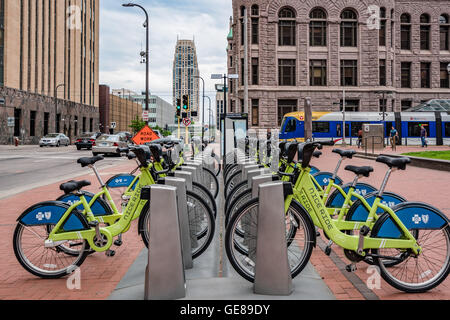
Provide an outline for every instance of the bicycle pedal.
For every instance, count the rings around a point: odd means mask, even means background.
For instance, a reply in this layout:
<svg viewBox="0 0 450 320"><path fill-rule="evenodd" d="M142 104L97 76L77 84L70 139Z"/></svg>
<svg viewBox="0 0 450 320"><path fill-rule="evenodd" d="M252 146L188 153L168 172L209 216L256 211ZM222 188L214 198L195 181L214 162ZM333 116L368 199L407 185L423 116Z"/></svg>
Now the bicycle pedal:
<svg viewBox="0 0 450 320"><path fill-rule="evenodd" d="M332 251L331 246L327 246L324 251L324 253L328 256L330 256L331 252Z"/></svg>
<svg viewBox="0 0 450 320"><path fill-rule="evenodd" d="M107 257L111 257L115 256L116 252L113 250L107 250L105 253L105 254Z"/></svg>
<svg viewBox="0 0 450 320"><path fill-rule="evenodd" d="M115 240L114 243L114 245L119 247L122 246L123 242L122 240Z"/></svg>
<svg viewBox="0 0 450 320"><path fill-rule="evenodd" d="M356 264L350 264L345 267L345 268L347 272L351 273L357 271L357 267Z"/></svg>
<svg viewBox="0 0 450 320"><path fill-rule="evenodd" d="M99 224L99 222L97 221L90 221L92 222L88 222L88 225L93 228L96 228Z"/></svg>

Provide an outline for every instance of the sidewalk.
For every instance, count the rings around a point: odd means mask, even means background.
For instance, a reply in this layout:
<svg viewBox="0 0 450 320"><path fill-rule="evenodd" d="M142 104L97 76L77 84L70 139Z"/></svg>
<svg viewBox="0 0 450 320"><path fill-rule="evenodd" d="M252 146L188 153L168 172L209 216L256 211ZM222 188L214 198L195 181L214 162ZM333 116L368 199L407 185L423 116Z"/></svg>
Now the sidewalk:
<svg viewBox="0 0 450 320"><path fill-rule="evenodd" d="M0 254L2 258L0 262L0 299L17 300L99 300L106 299L119 282L144 246L138 235L136 223L124 236L124 244L116 249L116 256L110 259L101 253L90 255L83 264L81 268L81 290L68 290L66 284L67 278L52 280L44 280L36 277L24 270L15 257L12 245L13 234L16 224L16 220L22 212L35 203L48 200L54 200L62 194L58 186L66 180L28 191L6 199L0 200L0 206L2 210L2 221L0 225L0 232L2 245L0 249ZM100 173L105 180L115 174L131 171L136 165L132 162L100 170ZM98 182L92 173L91 175L80 176L77 180L87 179L93 184L85 190L98 193Z"/></svg>

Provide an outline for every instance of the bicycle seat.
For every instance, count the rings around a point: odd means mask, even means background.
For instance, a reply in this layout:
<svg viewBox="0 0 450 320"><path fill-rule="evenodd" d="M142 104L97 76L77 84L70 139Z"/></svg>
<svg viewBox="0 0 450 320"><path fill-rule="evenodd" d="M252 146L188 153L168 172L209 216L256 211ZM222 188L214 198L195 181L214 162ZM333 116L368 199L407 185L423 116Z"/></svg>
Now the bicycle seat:
<svg viewBox="0 0 450 320"><path fill-rule="evenodd" d="M296 154L297 154L298 143L296 142L291 142L286 144L285 149L286 149L287 161L289 163L293 162Z"/></svg>
<svg viewBox="0 0 450 320"><path fill-rule="evenodd" d="M349 159L352 159L353 157L357 152L353 150L345 150L339 149L335 149L331 152L338 154L343 158L345 157Z"/></svg>
<svg viewBox="0 0 450 320"><path fill-rule="evenodd" d="M92 185L90 184L92 183L86 180L80 181L73 181L73 180L66 183L60 185L60 190L64 191L66 195L72 192L80 190L84 187Z"/></svg>
<svg viewBox="0 0 450 320"><path fill-rule="evenodd" d="M407 164L411 163L411 159L407 157L401 157L397 158L386 156L379 156L376 161L376 162L383 163L387 165L391 168L396 168L401 170L405 170Z"/></svg>
<svg viewBox="0 0 450 320"><path fill-rule="evenodd" d="M345 170L352 172L359 176L362 175L366 177L369 177L371 172L375 171L374 170L372 167L368 166L356 167L358 166L356 166L349 165L345 167Z"/></svg>
<svg viewBox="0 0 450 320"><path fill-rule="evenodd" d="M316 151L313 153L313 157L317 158L321 158L319 157L322 156L323 153L320 151Z"/></svg>
<svg viewBox="0 0 450 320"><path fill-rule="evenodd" d="M79 165L80 163L82 167L87 167L85 166L93 165L97 162L105 159L101 156L96 156L94 157L87 157L78 159L77 162Z"/></svg>
<svg viewBox="0 0 450 320"><path fill-rule="evenodd" d="M162 146L158 144L150 144L149 146L151 154L153 155L153 157L156 162L160 162L163 155L163 153Z"/></svg>

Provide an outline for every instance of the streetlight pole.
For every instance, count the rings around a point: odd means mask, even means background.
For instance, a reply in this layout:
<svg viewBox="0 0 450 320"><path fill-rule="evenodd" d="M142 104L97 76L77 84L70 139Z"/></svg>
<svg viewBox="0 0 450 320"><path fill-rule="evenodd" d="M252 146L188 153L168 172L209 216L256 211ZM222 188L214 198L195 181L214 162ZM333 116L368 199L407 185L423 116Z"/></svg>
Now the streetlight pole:
<svg viewBox="0 0 450 320"><path fill-rule="evenodd" d="M145 97L146 95L145 104L145 111L149 111L149 16L146 10L143 6L137 4L131 3L127 3L129 4L124 4L121 6L126 7L137 7L143 10L145 14L146 18L145 24L146 32L146 55L145 53L146 61L146 90Z"/></svg>
<svg viewBox="0 0 450 320"><path fill-rule="evenodd" d="M55 133L59 133L57 131L58 123L58 119L57 115L58 115L57 111L58 103L57 92L60 87L65 87L65 84L60 84L56 86L54 90L55 106Z"/></svg>
<svg viewBox="0 0 450 320"><path fill-rule="evenodd" d="M209 100L209 106L208 111L209 117L208 121L209 125L209 132L210 134L209 135L211 139L211 127L212 129L211 122L211 98L209 96L203 97L206 98Z"/></svg>
<svg viewBox="0 0 450 320"><path fill-rule="evenodd" d="M202 108L202 143L204 139L204 118L205 108L204 110L205 104L204 105L205 99L205 83L204 79L201 76L195 75L192 77L201 79L203 84L203 91Z"/></svg>

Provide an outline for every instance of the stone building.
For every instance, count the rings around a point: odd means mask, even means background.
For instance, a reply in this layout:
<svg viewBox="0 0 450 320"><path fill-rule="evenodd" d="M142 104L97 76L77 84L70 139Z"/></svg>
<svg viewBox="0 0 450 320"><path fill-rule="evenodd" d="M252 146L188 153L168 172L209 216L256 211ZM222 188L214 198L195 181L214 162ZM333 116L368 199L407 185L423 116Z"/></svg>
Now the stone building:
<svg viewBox="0 0 450 320"><path fill-rule="evenodd" d="M433 98L450 99L448 64L450 60L450 2L446 0L425 1L421 0L336 0L233 0L233 13L228 40L228 74L240 74L240 80L230 80L229 112L249 112L250 127L273 128L279 126L283 115L289 112L303 109L304 98L311 97L314 111L340 111L345 103L346 111L401 111ZM247 108L244 100L246 86L248 94Z"/></svg>
<svg viewBox="0 0 450 320"><path fill-rule="evenodd" d="M142 105L126 97L122 97L111 93L109 86L104 85L100 85L100 124L101 132L110 134L121 132L132 132L130 126L137 116L140 120L142 117ZM112 126L113 122L116 127Z"/></svg>
<svg viewBox="0 0 450 320"><path fill-rule="evenodd" d="M0 85L4 94L15 93L12 97L4 96L7 108L0 108L0 122L15 116L15 132L24 132L23 137L26 143L35 143L46 130L41 130L47 118L55 120L48 121L48 132L60 131L71 137L77 136L81 127L74 119L93 119L92 131L98 130L98 104L99 54L99 0L44 0L40 1L28 0L0 0L1 35L0 40ZM65 125L65 132L63 123L55 124L57 116L70 122ZM55 115L55 98L58 98L58 112L59 116ZM17 104L24 99L28 101L40 101L36 103ZM35 122L38 129L34 133L30 124ZM4 141L4 130L0 129L0 139ZM70 110L76 105L76 110Z"/></svg>

